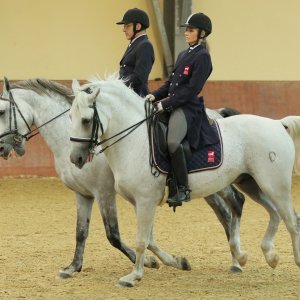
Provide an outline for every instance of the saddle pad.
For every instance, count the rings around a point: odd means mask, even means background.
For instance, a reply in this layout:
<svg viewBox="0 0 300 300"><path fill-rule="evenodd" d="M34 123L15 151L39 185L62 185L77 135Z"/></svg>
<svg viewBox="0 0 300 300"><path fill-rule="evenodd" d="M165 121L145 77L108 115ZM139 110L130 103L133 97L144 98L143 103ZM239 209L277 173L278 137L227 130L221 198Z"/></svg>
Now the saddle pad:
<svg viewBox="0 0 300 300"><path fill-rule="evenodd" d="M188 173L198 172L199 171L217 168L222 165L223 159L223 154L222 141L220 133L219 126L215 120L212 125L211 125L217 134L219 138L219 142L213 145L208 145L198 151L194 152L192 156L187 165ZM153 142L153 138L151 138L151 143L154 166L162 173L168 174L171 170L171 166L170 161L160 154L156 147L155 147Z"/></svg>

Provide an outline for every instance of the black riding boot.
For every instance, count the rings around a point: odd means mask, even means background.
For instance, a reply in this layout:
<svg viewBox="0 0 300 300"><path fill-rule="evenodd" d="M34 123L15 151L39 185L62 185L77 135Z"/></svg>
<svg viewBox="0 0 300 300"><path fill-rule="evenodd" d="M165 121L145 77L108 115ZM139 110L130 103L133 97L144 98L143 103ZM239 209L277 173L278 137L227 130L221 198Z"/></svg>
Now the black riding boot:
<svg viewBox="0 0 300 300"><path fill-rule="evenodd" d="M178 189L177 193L173 196L168 198L169 207L174 206L172 207L181 206L183 201L190 201L190 191L188 185L188 174L186 160L182 145L180 145L172 155L171 153L171 162L175 178L176 178Z"/></svg>

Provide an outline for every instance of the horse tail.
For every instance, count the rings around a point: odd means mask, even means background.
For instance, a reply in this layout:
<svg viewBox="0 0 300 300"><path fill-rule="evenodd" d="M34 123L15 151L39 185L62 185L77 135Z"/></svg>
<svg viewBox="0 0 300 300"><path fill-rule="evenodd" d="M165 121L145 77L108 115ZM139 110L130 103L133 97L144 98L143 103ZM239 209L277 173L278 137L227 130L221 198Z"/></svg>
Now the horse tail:
<svg viewBox="0 0 300 300"><path fill-rule="evenodd" d="M295 147L295 157L294 170L295 174L300 175L300 116L288 116L280 120L280 121L284 126L291 137L294 143Z"/></svg>

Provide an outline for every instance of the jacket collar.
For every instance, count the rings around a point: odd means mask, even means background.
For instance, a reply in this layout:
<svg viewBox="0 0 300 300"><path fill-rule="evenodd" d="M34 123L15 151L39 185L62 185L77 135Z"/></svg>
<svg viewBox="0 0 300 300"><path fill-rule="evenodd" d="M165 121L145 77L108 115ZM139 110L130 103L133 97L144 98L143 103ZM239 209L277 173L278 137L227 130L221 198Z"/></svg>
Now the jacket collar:
<svg viewBox="0 0 300 300"><path fill-rule="evenodd" d="M147 36L146 34L144 35L142 35L132 41L127 48L120 62L121 63L124 58L138 45L144 40L149 38Z"/></svg>

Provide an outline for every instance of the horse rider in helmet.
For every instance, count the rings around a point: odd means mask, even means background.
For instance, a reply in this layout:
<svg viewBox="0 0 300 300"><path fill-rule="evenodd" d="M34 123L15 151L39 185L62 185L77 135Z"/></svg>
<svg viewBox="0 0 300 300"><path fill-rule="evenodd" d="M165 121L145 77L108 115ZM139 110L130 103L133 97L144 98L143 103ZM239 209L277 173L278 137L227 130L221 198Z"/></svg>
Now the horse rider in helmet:
<svg viewBox="0 0 300 300"><path fill-rule="evenodd" d="M136 93L143 97L144 97L149 93L148 86L148 78L152 68L155 59L153 47L147 36L146 31L150 24L148 16L146 12L138 8L134 8L128 10L124 15L122 20L116 24L123 25L123 32L125 33L126 39L131 41L120 62L119 78L124 79L126 85L131 87Z"/></svg>
<svg viewBox="0 0 300 300"><path fill-rule="evenodd" d="M180 25L186 27L185 32L185 39L189 46L189 48L179 54L172 73L166 82L159 88L146 96L147 100L154 102L158 110L170 113L168 133L167 137L168 149L171 161L173 174L177 183L177 194L168 199L169 206L181 206L183 201L190 201L190 191L188 181L188 175L187 164L183 148L181 143L186 136L192 151L200 149L206 145L217 143L217 137L209 124L204 105L203 98L198 96L212 71L212 64L210 55L205 46L205 40L212 30L212 24L210 18L206 15L202 13L195 13L187 18L185 25Z"/></svg>

